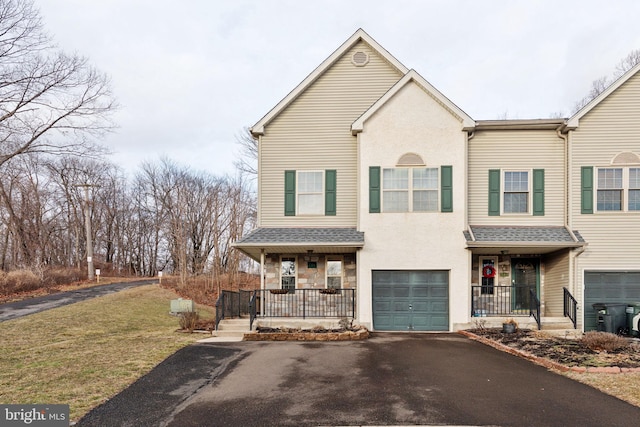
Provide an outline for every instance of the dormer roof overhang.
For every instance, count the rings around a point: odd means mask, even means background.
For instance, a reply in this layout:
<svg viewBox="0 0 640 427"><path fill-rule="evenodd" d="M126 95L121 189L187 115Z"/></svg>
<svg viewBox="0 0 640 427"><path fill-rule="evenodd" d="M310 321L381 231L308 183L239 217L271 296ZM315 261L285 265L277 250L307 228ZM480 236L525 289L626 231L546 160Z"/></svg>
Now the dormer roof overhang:
<svg viewBox="0 0 640 427"><path fill-rule="evenodd" d="M440 92L418 73L413 69L408 72L366 111L352 124L351 129L353 136L363 131L365 122L400 91L404 87L408 84L414 82L430 95L447 110L461 121L463 130L467 131L471 131L475 128L476 122L461 109Z"/></svg>

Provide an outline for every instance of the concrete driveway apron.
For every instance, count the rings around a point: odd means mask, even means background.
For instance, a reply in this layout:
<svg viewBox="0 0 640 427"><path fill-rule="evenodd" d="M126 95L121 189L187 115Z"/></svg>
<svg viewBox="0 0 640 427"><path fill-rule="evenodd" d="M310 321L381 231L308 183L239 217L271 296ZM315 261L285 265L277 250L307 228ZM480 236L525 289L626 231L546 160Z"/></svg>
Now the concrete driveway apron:
<svg viewBox="0 0 640 427"><path fill-rule="evenodd" d="M640 408L636 407L514 356L500 352L456 334L375 334L371 339L359 342L248 342L194 345L179 351L125 391L91 412L79 422L79 426L121 426L130 425L205 426L432 425L522 426L630 426L640 424Z"/></svg>

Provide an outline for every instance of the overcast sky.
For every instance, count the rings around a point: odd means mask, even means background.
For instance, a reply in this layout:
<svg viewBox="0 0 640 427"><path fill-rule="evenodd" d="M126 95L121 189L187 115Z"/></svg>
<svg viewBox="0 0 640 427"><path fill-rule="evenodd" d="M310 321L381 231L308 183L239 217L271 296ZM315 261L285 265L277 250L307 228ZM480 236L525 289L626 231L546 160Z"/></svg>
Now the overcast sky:
<svg viewBox="0 0 640 427"><path fill-rule="evenodd" d="M120 127L103 142L116 153L110 158L131 174L143 160L156 161L163 155L181 164L218 175L234 173L233 163L237 150L235 140L245 126L252 126L360 27L408 68L413 68L474 119L515 118L545 118L560 112L568 116L573 105L589 91L592 80L613 73L616 64L631 51L640 48L640 0L486 0L395 1L205 0L34 0L42 15L46 29L62 49L87 56L95 67L111 76L116 97L122 106L115 117Z"/></svg>

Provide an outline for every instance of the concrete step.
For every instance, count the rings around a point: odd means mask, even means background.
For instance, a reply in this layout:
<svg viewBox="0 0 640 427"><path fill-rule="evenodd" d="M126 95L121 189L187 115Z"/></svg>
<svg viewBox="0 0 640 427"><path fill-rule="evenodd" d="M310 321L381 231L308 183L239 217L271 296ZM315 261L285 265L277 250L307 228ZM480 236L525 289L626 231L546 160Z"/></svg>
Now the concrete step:
<svg viewBox="0 0 640 427"><path fill-rule="evenodd" d="M250 331L249 326L249 319L239 318L241 319L225 319L221 320L216 331L213 333L229 333L242 334Z"/></svg>
<svg viewBox="0 0 640 427"><path fill-rule="evenodd" d="M574 329L573 324L569 319L565 317L546 317L542 319L541 325L543 330L563 330Z"/></svg>

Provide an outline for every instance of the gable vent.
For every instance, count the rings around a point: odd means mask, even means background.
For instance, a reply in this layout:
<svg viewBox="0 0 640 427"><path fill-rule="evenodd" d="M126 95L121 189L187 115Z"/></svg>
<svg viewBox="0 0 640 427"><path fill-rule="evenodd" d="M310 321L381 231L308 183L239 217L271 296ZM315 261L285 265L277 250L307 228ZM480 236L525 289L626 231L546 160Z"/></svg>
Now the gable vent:
<svg viewBox="0 0 640 427"><path fill-rule="evenodd" d="M366 53L362 51L357 51L359 52L355 52L352 56L352 63L357 66L365 66L369 61L369 55Z"/></svg>

